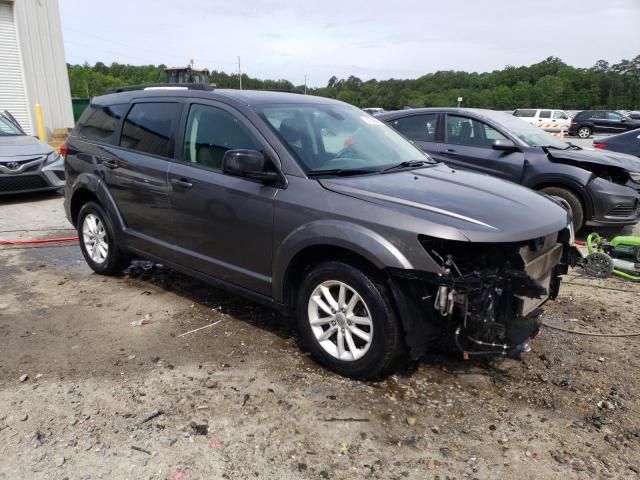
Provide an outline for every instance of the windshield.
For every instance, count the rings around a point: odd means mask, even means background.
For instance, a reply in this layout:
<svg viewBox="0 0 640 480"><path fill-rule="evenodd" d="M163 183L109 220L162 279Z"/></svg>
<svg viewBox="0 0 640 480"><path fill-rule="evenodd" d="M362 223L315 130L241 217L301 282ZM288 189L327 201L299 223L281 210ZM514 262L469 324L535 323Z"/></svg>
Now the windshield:
<svg viewBox="0 0 640 480"><path fill-rule="evenodd" d="M520 118L503 112L495 111L482 111L482 115L492 119L507 128L511 133L530 146L535 146L548 147L562 149L566 149L570 146L565 142L547 133L540 128L534 126Z"/></svg>
<svg viewBox="0 0 640 480"><path fill-rule="evenodd" d="M19 128L14 125L14 124L4 117L5 116L0 115L0 135L23 135Z"/></svg>
<svg viewBox="0 0 640 480"><path fill-rule="evenodd" d="M282 104L263 107L259 113L296 157L307 172L339 171L380 171L403 162L419 160L425 162L435 162L423 152L393 130L378 120L359 109L346 105L308 104Z"/></svg>

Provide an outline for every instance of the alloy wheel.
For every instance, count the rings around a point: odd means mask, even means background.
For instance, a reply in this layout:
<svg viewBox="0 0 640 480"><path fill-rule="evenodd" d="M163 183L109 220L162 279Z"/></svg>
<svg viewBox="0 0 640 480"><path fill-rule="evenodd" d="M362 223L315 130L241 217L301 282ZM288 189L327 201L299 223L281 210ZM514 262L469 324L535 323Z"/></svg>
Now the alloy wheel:
<svg viewBox="0 0 640 480"><path fill-rule="evenodd" d="M321 347L334 358L344 361L354 361L360 359L370 348L374 332L372 318L369 309L360 294L347 284L336 280L329 280L323 282L314 289L308 301L308 319L313 334Z"/></svg>
<svg viewBox="0 0 640 480"><path fill-rule="evenodd" d="M84 246L89 256L95 263L100 264L104 263L107 258L109 250L109 246L107 241L106 232L104 225L100 218L91 212L84 219L82 229Z"/></svg>
<svg viewBox="0 0 640 480"><path fill-rule="evenodd" d="M578 136L581 138L588 138L591 136L591 132L589 128L587 128L583 127L578 130Z"/></svg>

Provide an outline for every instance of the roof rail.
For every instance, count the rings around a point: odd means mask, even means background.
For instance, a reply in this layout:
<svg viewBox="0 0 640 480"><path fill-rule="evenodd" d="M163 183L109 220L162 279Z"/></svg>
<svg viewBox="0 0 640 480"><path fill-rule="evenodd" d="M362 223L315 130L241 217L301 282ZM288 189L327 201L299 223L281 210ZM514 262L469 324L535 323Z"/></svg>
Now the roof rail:
<svg viewBox="0 0 640 480"><path fill-rule="evenodd" d="M304 94L304 92L298 89L294 88L295 89L277 88L269 88L265 89L260 89L259 91L279 92L283 93L287 93Z"/></svg>
<svg viewBox="0 0 640 480"><path fill-rule="evenodd" d="M110 88L105 91L105 94L116 93L140 90L161 90L165 89L170 90L195 90L210 91L215 89L208 84L188 83L179 84L163 83L157 84L128 85Z"/></svg>

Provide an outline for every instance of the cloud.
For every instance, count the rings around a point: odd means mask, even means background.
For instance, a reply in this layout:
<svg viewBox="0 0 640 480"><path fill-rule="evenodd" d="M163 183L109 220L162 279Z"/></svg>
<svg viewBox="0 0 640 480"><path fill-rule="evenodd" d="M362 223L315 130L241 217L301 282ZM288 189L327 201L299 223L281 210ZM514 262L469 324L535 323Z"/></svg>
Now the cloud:
<svg viewBox="0 0 640 480"><path fill-rule="evenodd" d="M292 2L280 0L253 0L249 2L218 0L193 0L182 4L166 0L112 0L108 9L101 9L97 20L94 3L83 0L59 0L68 59L76 64L80 60L109 62L184 64L193 57L197 65L219 70L236 71L236 57L241 55L244 73L261 78L286 78L299 85L307 74L311 85L324 85L332 75L343 77L353 74L364 78L408 78L439 70L488 71L510 65L527 65L554 55L573 65L587 67L601 58L614 62L640 54L640 35L636 32L640 21L640 2L636 0L581 0L579 8L573 0L539 0L535 2L506 0L485 0L481 2L445 2L422 0L325 0L321 2ZM576 41L597 27L602 34L585 49Z"/></svg>

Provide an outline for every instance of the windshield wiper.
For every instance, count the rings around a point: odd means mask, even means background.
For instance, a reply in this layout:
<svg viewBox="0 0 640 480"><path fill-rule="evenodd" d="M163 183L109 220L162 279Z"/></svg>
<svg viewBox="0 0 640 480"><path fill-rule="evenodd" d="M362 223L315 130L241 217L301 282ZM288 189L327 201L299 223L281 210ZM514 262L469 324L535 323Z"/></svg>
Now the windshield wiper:
<svg viewBox="0 0 640 480"><path fill-rule="evenodd" d="M433 165L437 164L437 162L425 160L412 160L410 161L405 161L382 170L381 173L407 168L415 168L427 165Z"/></svg>
<svg viewBox="0 0 640 480"><path fill-rule="evenodd" d="M307 176L311 177L327 175L340 176L346 176L376 173L380 170L372 169L368 169L362 168L360 169L335 169L313 170L307 172Z"/></svg>

